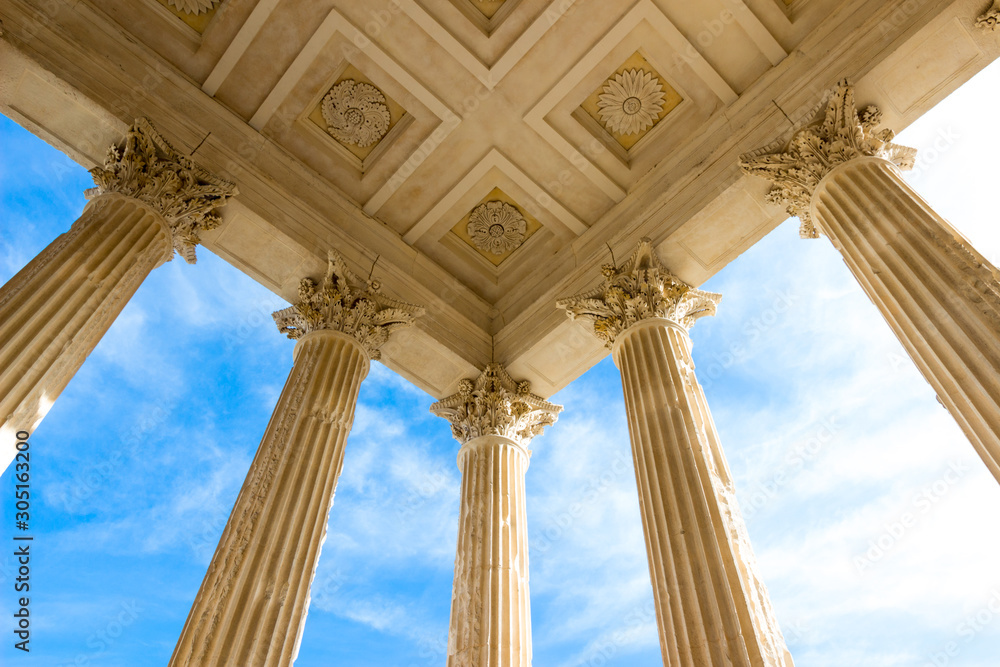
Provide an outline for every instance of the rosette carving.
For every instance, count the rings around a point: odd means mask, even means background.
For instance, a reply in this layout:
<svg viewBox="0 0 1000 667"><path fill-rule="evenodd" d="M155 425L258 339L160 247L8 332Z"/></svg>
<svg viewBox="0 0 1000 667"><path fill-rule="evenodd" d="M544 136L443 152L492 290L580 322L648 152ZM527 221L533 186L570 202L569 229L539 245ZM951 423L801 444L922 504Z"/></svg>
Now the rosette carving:
<svg viewBox="0 0 1000 667"><path fill-rule="evenodd" d="M323 116L328 124L328 132L341 142L362 147L367 147L378 142L387 134L390 122L390 112L384 95L379 89L370 84L347 79L335 85L323 99L321 108Z"/></svg>
<svg viewBox="0 0 1000 667"><path fill-rule="evenodd" d="M424 313L424 308L392 299L380 293L380 283L372 280L360 281L348 268L339 253L330 250L328 271L320 284L308 277L300 282L297 302L288 308L273 313L273 317L280 332L292 339L298 339L310 332L320 330L333 330L349 335L359 342L373 361L380 358L379 348L386 342L393 331L407 326Z"/></svg>
<svg viewBox="0 0 1000 667"><path fill-rule="evenodd" d="M527 224L525 219L517 208L505 202L499 201L489 201L475 208L471 213L467 230L474 244L482 250L490 252L495 255L500 255L517 248L524 242Z"/></svg>
<svg viewBox="0 0 1000 667"><path fill-rule="evenodd" d="M554 425L563 407L548 402L530 392L530 385L527 381L515 382L500 363L490 363L475 381L466 379L461 382L458 393L434 403L430 408L431 413L451 421L453 436L463 445L473 439L486 435L500 435L515 441L526 448L534 437L541 434L545 426Z"/></svg>
<svg viewBox="0 0 1000 667"><path fill-rule="evenodd" d="M174 6L177 10L185 13L198 15L212 10L216 5L220 4L221 0L167 0L168 4Z"/></svg>
<svg viewBox="0 0 1000 667"><path fill-rule="evenodd" d="M795 132L784 148L775 149L773 145L741 156L740 165L745 173L763 177L775 184L766 197L768 202L784 206L789 215L796 216L801 220L800 235L804 238L817 238L819 234L809 212L812 195L821 180L837 166L853 159L866 156L883 158L905 171L913 168L917 150L892 143L895 134L889 129L876 131L882 115L878 107L870 106L859 113L855 105L853 87L845 79L829 95L824 110L817 120Z"/></svg>
<svg viewBox="0 0 1000 667"><path fill-rule="evenodd" d="M598 100L598 113L608 130L619 135L627 135L638 134L656 123L663 108L666 95L659 79L651 73L638 69L631 69L616 75L606 83Z"/></svg>
<svg viewBox="0 0 1000 667"><path fill-rule="evenodd" d="M619 267L609 264L602 267L604 282L594 289L572 297L559 300L557 306L566 310L571 320L581 318L592 322L595 333L610 349L620 334L636 323L651 318L667 319L689 330L699 318L715 314L721 295L692 288L671 274L662 264L654 250L650 239L643 238L629 260Z"/></svg>
<svg viewBox="0 0 1000 667"><path fill-rule="evenodd" d="M111 192L138 199L160 213L171 230L173 248L191 264L196 262L195 248L200 242L200 232L213 229L221 223L221 218L213 211L239 192L235 185L214 176L174 149L158 133L148 119L140 118L135 121L121 144L110 148L103 168L95 168L90 171L96 187L86 192L88 199Z"/></svg>

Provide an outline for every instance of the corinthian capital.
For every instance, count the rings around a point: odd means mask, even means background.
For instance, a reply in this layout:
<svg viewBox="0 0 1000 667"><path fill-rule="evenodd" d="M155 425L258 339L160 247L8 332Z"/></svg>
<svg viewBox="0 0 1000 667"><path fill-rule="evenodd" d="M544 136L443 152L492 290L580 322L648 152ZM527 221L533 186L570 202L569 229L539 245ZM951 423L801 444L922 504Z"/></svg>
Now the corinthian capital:
<svg viewBox="0 0 1000 667"><path fill-rule="evenodd" d="M485 435L500 435L515 441L526 448L534 437L541 434L544 427L555 423L563 407L548 402L530 392L530 385L527 381L516 383L499 363L490 363L475 381L462 380L458 393L437 402L429 408L432 413L451 422L453 435L463 445L473 439Z"/></svg>
<svg viewBox="0 0 1000 667"><path fill-rule="evenodd" d="M136 120L121 143L110 148L103 168L95 168L90 171L96 187L86 192L89 198L103 194L116 193L140 200L162 215L170 229L174 249L190 263L196 263L195 248L200 242L199 232L216 228L222 222L215 210L238 192L236 186L212 175L172 148L145 117Z"/></svg>
<svg viewBox="0 0 1000 667"><path fill-rule="evenodd" d="M887 160L904 170L912 169L917 150L891 143L895 133L889 130L876 131L882 115L878 107L870 106L859 113L855 105L853 86L845 80L829 93L825 105L825 111L820 111L811 123L794 131L790 140L782 141L741 156L740 165L745 173L763 177L775 184L767 196L768 202L785 206L787 212L801 220L800 235L804 238L816 238L819 234L809 213L812 195L821 180L838 165L859 157L879 157Z"/></svg>
<svg viewBox="0 0 1000 667"><path fill-rule="evenodd" d="M328 271L320 284L307 277L300 282L297 302L288 308L273 313L273 317L280 332L292 339L297 339L310 332L320 330L333 330L349 335L363 346L371 359L380 359L379 348L387 341L391 332L407 326L424 313L424 308L389 298L380 293L380 283L372 280L359 280L348 268L339 253L331 250L328 255Z"/></svg>
<svg viewBox="0 0 1000 667"><path fill-rule="evenodd" d="M630 258L620 268L609 264L602 267L604 282L595 289L558 301L557 306L566 310L571 319L582 318L593 322L594 332L610 349L620 334L636 323L649 318L667 319L689 330L698 318L714 314L722 295L695 289L675 277L663 266L648 238L643 238Z"/></svg>
<svg viewBox="0 0 1000 667"><path fill-rule="evenodd" d="M1000 0L994 0L990 8L981 16L976 21L977 26L985 30L992 31L996 30L1000 24Z"/></svg>

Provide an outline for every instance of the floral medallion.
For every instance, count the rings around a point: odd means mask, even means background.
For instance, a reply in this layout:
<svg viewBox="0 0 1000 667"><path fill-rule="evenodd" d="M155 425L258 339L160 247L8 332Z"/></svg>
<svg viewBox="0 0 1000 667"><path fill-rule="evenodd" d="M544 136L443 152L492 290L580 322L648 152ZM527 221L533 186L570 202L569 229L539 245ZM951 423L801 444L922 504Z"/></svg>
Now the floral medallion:
<svg viewBox="0 0 1000 667"><path fill-rule="evenodd" d="M524 217L516 207L501 201L489 201L478 206L471 213L467 230L474 244L480 249L496 255L500 255L518 248L525 239L527 223Z"/></svg>
<svg viewBox="0 0 1000 667"><path fill-rule="evenodd" d="M606 83L598 102L598 113L602 121L610 132L620 135L632 135L640 133L655 124L663 110L666 97L663 86L657 77L640 69L631 69L618 74Z"/></svg>
<svg viewBox="0 0 1000 667"><path fill-rule="evenodd" d="M344 143L364 147L377 143L387 134L390 123L390 114L384 94L371 84L347 79L337 84L327 93L322 102L322 114L328 125L327 131L338 140Z"/></svg>
<svg viewBox="0 0 1000 667"><path fill-rule="evenodd" d="M221 2L221 0L167 0L168 4L174 7L179 11L184 13L197 15L208 12Z"/></svg>

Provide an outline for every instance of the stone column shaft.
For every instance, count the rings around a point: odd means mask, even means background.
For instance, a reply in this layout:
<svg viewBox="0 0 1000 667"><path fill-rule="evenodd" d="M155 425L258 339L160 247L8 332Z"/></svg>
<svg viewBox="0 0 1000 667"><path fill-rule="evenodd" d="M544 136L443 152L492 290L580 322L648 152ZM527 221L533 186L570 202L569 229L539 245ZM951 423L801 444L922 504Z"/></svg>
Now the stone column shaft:
<svg viewBox="0 0 1000 667"><path fill-rule="evenodd" d="M557 302L572 317L592 321L595 334L606 342L621 373L663 662L670 667L794 667L762 581L737 502L733 483L703 391L695 378L688 331L699 318L714 314L721 296L695 289L673 276L662 264L648 239L642 239L632 256L621 266L603 266L604 282L600 287Z"/></svg>
<svg viewBox="0 0 1000 667"><path fill-rule="evenodd" d="M525 506L525 476L529 462L528 452L513 440L500 436L485 435L470 441L461 448L458 459L462 476L460 517L449 638L448 667L471 667L493 665L500 667L526 666L531 664L531 638L528 569L528 539Z"/></svg>
<svg viewBox="0 0 1000 667"><path fill-rule="evenodd" d="M818 186L812 201L812 216L819 228L842 254L846 263L945 406L950 411L993 475L1000 481L1000 281L996 269L907 185L894 165L877 157L853 159L830 172Z"/></svg>
<svg viewBox="0 0 1000 667"><path fill-rule="evenodd" d="M330 251L327 274L320 283L307 277L300 282L297 303L272 315L280 331L297 340L293 366L169 663L170 667L289 667L296 658L309 604L309 592L318 562L362 379L392 331L409 325L424 309L383 296L376 280L359 281L338 253Z"/></svg>
<svg viewBox="0 0 1000 667"><path fill-rule="evenodd" d="M792 666L762 583L756 575L756 565L736 499L733 484L703 392L695 377L687 332L668 320L649 319L638 323L619 336L614 348L614 359L621 372L662 651L665 665L711 667Z"/></svg>
<svg viewBox="0 0 1000 667"><path fill-rule="evenodd" d="M172 254L169 234L161 216L140 201L109 193L91 201L73 227L54 241L0 289L0 430L3 434L3 467L13 458L13 434L19 430L33 431L151 270Z"/></svg>
<svg viewBox="0 0 1000 667"><path fill-rule="evenodd" d="M295 346L295 362L233 510L169 664L178 666L243 665L262 667L291 665L296 655L309 602L309 592L322 545L360 386L369 369L369 359L360 345L342 333L317 330L303 337Z"/></svg>
<svg viewBox="0 0 1000 667"><path fill-rule="evenodd" d="M548 425L554 424L562 408L531 394L528 382L515 383L500 363L490 363L475 381L462 380L459 392L432 405L431 412L451 421L453 435L462 445L457 460L462 473L460 514L448 646L447 667L530 667L532 661L525 489L525 475L530 461L529 442Z"/></svg>

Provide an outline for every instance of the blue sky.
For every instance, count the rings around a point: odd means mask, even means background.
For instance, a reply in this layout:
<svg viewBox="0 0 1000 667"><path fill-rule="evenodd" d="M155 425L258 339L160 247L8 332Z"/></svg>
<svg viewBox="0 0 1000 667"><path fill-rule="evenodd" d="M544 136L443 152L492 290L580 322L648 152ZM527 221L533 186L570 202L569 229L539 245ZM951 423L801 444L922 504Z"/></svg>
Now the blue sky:
<svg viewBox="0 0 1000 667"><path fill-rule="evenodd" d="M990 598L1000 599L1000 490L827 241L801 241L795 220L786 222L703 286L724 295L718 316L699 321L692 333L695 358L734 476L765 581L798 667L949 665L995 667L1000 647L1000 615L989 610ZM33 634L30 660L11 648L12 557L0 555L0 655L4 664L129 666L166 664L291 364L292 343L277 333L269 315L284 303L202 247L196 267L177 259L153 272L32 437L34 501ZM419 667L444 664L457 522L459 477L449 425L427 413L432 398L376 363L362 390L317 577L298 667ZM609 358L552 399L566 407L558 423L536 441L527 480L535 664L556 667L660 665L660 658L619 377ZM1000 68L996 63L898 137L899 142L922 149L921 163L910 182L996 263L1000 256L1000 227L996 210L996 90L1000 90ZM78 217L90 180L83 168L0 116L0 280L7 280ZM11 474L0 477L1 539L11 537ZM589 513L573 520L566 509L582 501ZM903 531L897 527L905 513L915 518Z"/></svg>

